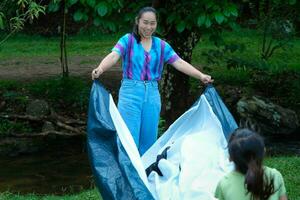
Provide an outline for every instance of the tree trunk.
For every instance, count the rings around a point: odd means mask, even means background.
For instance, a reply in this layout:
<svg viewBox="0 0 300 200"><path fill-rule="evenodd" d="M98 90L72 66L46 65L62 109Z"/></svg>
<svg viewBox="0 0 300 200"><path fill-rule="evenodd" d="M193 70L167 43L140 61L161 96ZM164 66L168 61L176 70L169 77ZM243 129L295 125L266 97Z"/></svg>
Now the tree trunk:
<svg viewBox="0 0 300 200"><path fill-rule="evenodd" d="M165 106L163 109L164 116L166 121L166 125L168 126L174 122L183 112L187 110L191 103L190 94L190 85L188 76L178 71L171 66L165 66L164 74L161 86L162 92L162 99ZM200 33L191 31L190 30L179 33L174 29L170 31L166 38L177 54L184 60L190 63L192 56L192 51L195 46L200 38Z"/></svg>
<svg viewBox="0 0 300 200"><path fill-rule="evenodd" d="M162 109L162 114L166 121L166 125L167 127L173 123L191 104L190 91L190 85L188 76L176 70L171 66L167 65L164 69L164 75L161 82L161 96L164 107ZM160 23L162 30L163 35L165 35L165 38L179 56L184 60L190 63L192 58L192 51L195 46L200 38L200 32L198 27L195 28L195 30L185 30L179 34L176 29L174 25L172 27L166 22L167 18L163 13L160 17ZM168 1L162 0L152 0L152 6L157 9L162 8L170 12L165 13L170 13L175 12L173 5L177 2L173 0Z"/></svg>
<svg viewBox="0 0 300 200"><path fill-rule="evenodd" d="M66 16L67 14L66 9L65 0L62 3L62 12L63 18L61 24L61 33L60 50L60 60L61 64L62 72L63 77L68 77L69 73L68 66L67 54L66 45Z"/></svg>

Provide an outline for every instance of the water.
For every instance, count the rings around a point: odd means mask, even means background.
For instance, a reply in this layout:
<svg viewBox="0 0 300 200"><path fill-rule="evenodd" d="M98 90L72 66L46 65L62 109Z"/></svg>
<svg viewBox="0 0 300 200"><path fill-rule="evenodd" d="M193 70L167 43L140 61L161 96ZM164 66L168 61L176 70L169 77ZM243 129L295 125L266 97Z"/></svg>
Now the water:
<svg viewBox="0 0 300 200"><path fill-rule="evenodd" d="M42 194L54 194L58 195L75 193L89 188L93 187L93 180L85 146L83 139L69 140L56 141L46 146L48 147L41 152L25 155L19 155L15 157L0 157L0 192L8 191L23 194L29 193Z"/></svg>
<svg viewBox="0 0 300 200"><path fill-rule="evenodd" d="M41 194L54 194L59 195L75 193L94 187L93 179L86 151L85 150L85 140L79 139L64 139L66 140L54 141L46 146L48 147L41 152L25 155L20 155L13 157L0 157L0 192L9 191L22 194L30 193ZM266 138L267 151L268 155L282 156L283 155L300 155L300 141L299 136L287 136L281 135L281 136L270 138Z"/></svg>
<svg viewBox="0 0 300 200"><path fill-rule="evenodd" d="M274 135L271 137L266 137L265 140L266 145L267 149L267 154L271 156L286 156L290 155L291 156L295 155L300 156L300 135L295 133L294 134L286 135L283 134L279 135Z"/></svg>

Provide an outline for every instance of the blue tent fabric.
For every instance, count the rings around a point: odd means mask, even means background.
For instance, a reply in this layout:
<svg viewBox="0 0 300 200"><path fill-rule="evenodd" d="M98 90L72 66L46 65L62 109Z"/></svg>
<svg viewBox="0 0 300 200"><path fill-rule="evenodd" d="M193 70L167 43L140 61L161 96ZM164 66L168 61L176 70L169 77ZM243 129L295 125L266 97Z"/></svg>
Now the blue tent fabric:
<svg viewBox="0 0 300 200"><path fill-rule="evenodd" d="M113 123L112 116L109 110L110 103L109 96L110 95L98 81L94 81L91 91L90 97L88 119L88 126L87 130L88 134L87 141L89 158L94 176L96 181L96 185L100 192L104 200L109 199L113 199L117 200L124 199L145 199L150 200L155 198L153 196L140 177L131 160L123 146L118 136L115 126L119 127L118 125ZM212 85L208 85L205 90L204 94L214 113L217 117L221 124L224 136L228 139L229 135L238 127L233 117L230 113ZM169 131L178 127L183 120L179 120ZM192 107L196 105L195 103Z"/></svg>
<svg viewBox="0 0 300 200"><path fill-rule="evenodd" d="M96 185L99 190L104 200L122 200L139 199L143 200L145 199L149 200L153 199L151 194L139 177L128 156L117 137L116 131L109 112L109 94L105 89L98 81L94 81L90 94L90 98L88 116L88 125L87 130L88 134L87 141L87 146L89 158L94 176L96 181Z"/></svg>
<svg viewBox="0 0 300 200"><path fill-rule="evenodd" d="M207 86L204 92L204 94L209 103L212 108L214 113L218 118L222 125L223 133L227 140L229 139L231 133L237 128L238 128L237 124L232 115L227 108L223 102L221 98L218 94L214 87L211 84Z"/></svg>

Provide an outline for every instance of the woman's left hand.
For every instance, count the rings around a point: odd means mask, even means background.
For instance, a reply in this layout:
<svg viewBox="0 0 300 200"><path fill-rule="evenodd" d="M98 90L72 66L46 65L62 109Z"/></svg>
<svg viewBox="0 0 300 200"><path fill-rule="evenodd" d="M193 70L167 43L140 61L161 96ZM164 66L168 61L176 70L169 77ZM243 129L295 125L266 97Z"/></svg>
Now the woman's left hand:
<svg viewBox="0 0 300 200"><path fill-rule="evenodd" d="M214 81L211 76L206 74L202 74L201 78L200 79L204 84L208 84L213 82Z"/></svg>

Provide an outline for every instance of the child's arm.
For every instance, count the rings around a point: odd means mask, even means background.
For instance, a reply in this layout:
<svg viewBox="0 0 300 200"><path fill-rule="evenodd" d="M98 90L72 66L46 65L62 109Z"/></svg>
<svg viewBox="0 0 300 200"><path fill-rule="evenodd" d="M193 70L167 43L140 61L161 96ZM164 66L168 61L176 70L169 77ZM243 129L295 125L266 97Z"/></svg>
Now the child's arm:
<svg viewBox="0 0 300 200"><path fill-rule="evenodd" d="M287 196L285 195L281 195L283 196L280 196L279 200L288 200Z"/></svg>

